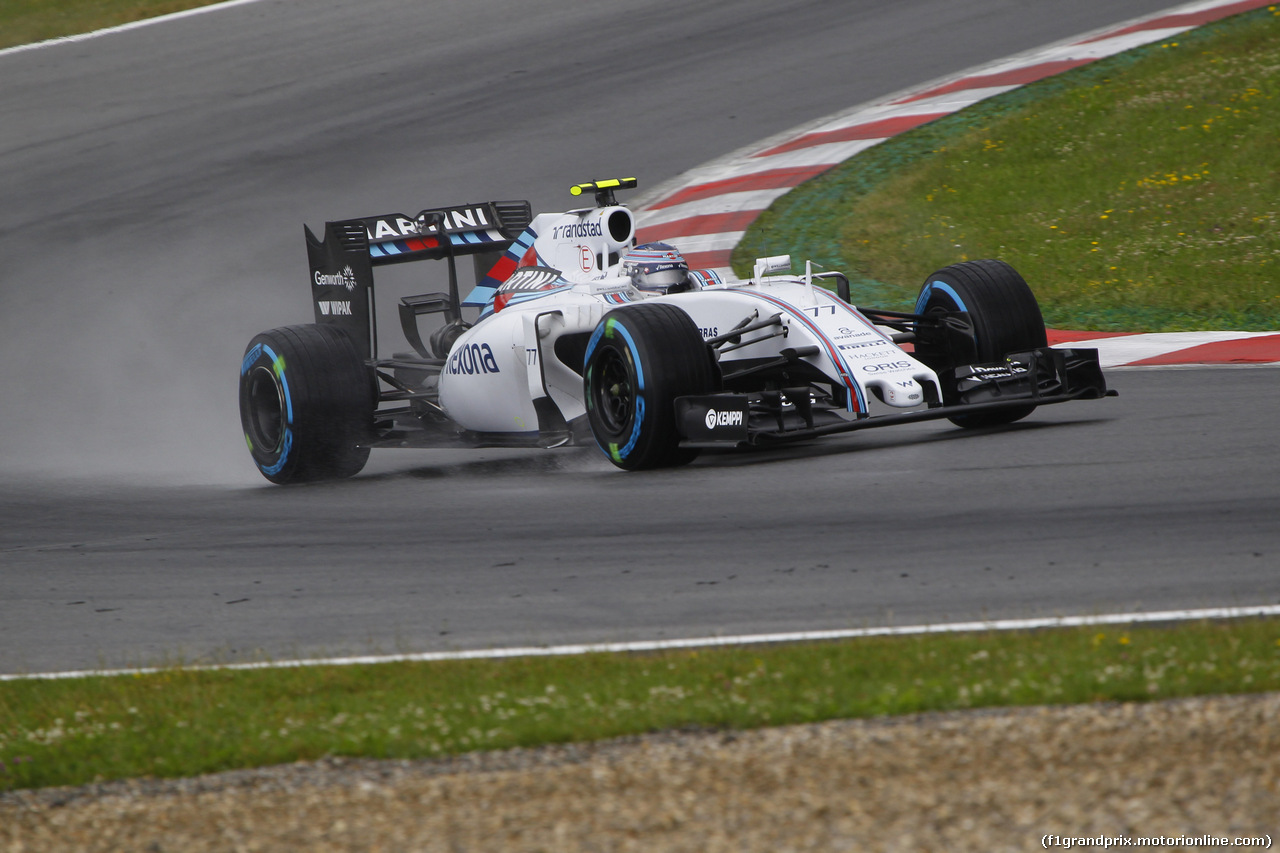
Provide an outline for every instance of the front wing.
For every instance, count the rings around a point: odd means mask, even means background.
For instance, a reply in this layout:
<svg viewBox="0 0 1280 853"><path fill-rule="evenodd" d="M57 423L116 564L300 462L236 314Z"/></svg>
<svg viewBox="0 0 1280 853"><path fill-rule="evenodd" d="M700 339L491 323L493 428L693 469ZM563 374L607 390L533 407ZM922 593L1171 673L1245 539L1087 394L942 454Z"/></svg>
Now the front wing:
<svg viewBox="0 0 1280 853"><path fill-rule="evenodd" d="M684 446L722 446L753 445L802 440L824 435L876 427L947 418L1003 409L1037 406L1117 395L1107 388L1095 349L1061 349L1045 347L1026 352L1009 354L1004 362L963 366L939 372L944 399L930 407L883 415L864 415L851 421L831 409L815 405L808 387L745 394L725 393L676 398L677 426Z"/></svg>

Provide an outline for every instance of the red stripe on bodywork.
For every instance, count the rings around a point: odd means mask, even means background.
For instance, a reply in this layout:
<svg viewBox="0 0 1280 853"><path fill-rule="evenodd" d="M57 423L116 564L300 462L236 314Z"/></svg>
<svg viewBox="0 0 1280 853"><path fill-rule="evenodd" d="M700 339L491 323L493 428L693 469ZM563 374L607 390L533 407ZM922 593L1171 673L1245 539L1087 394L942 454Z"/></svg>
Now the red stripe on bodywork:
<svg viewBox="0 0 1280 853"><path fill-rule="evenodd" d="M765 293L752 291L742 291L743 294L764 300L785 312L794 319L805 325L819 341L849 392L848 410L860 414L867 411L860 388L847 370L847 366L840 354L837 346L816 322L808 318L803 309Z"/></svg>
<svg viewBox="0 0 1280 853"><path fill-rule="evenodd" d="M516 269L517 263L515 259L508 255L503 255L493 266L487 273L487 277L500 282L505 282Z"/></svg>
<svg viewBox="0 0 1280 853"><path fill-rule="evenodd" d="M439 246L439 241L435 238L415 238L406 241L407 248L412 251L421 251Z"/></svg>

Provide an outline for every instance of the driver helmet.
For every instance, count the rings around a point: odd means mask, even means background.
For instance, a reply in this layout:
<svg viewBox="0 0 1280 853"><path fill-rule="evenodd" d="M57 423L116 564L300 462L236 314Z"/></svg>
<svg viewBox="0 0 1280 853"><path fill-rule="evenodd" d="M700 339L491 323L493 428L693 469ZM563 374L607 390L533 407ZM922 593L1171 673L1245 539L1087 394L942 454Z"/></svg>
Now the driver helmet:
<svg viewBox="0 0 1280 853"><path fill-rule="evenodd" d="M621 263L622 275L630 278L634 287L647 293L662 294L688 289L688 265L682 254L671 245L661 242L653 242L634 247L626 254Z"/></svg>

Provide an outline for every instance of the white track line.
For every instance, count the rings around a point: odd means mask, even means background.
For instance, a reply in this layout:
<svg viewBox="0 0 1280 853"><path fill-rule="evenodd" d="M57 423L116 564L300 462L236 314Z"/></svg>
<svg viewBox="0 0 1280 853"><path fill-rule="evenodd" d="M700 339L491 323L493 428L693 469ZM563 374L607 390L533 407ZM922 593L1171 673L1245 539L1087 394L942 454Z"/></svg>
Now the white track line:
<svg viewBox="0 0 1280 853"><path fill-rule="evenodd" d="M207 665L76 671L23 674L0 674L0 681L147 675L170 671L219 671L277 669L328 666L374 665L390 663L423 662L562 656L608 653L632 653L733 646L843 640L874 637L994 631L1032 630L1126 624L1215 620L1280 616L1280 605L1252 606L1106 614L1089 616L1069 616L960 622L933 625L891 626L867 628L591 644L506 648L376 656L365 656Z"/></svg>
<svg viewBox="0 0 1280 853"><path fill-rule="evenodd" d="M80 42L104 36L203 14L236 6L259 2L261 0L225 0L203 6L89 32L54 38L39 42L15 46L0 50L0 58L10 54L48 48L62 44Z"/></svg>

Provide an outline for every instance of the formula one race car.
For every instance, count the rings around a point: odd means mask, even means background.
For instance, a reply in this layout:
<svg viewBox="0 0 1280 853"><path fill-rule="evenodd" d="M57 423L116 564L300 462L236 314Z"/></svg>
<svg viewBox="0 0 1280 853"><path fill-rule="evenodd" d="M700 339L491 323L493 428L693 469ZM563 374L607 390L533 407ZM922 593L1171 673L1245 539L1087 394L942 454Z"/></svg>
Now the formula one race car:
<svg viewBox="0 0 1280 853"><path fill-rule="evenodd" d="M636 186L633 178L576 185L573 194L595 193L594 207L532 216L529 202L489 202L327 223L322 240L306 229L316 323L272 329L252 339L241 364L239 399L243 429L253 459L268 481L290 483L354 476L375 447L596 445L620 469L647 469L689 463L702 448L761 445L918 420L945 418L964 428L1010 424L1042 405L1109 395L1095 350L1049 348L1038 303L1022 277L1003 261L983 260L953 264L926 278L913 313L854 308L845 275L829 272L791 273L789 256L759 259L747 281L725 281L713 270L689 270L679 252L664 243L637 246L634 214L615 200L615 191ZM376 332L373 267L423 259L448 261L449 291L402 298L398 312L412 352L380 357ZM475 259L476 285L465 299L459 297L458 258ZM443 320L425 342L418 322L433 313Z"/></svg>

